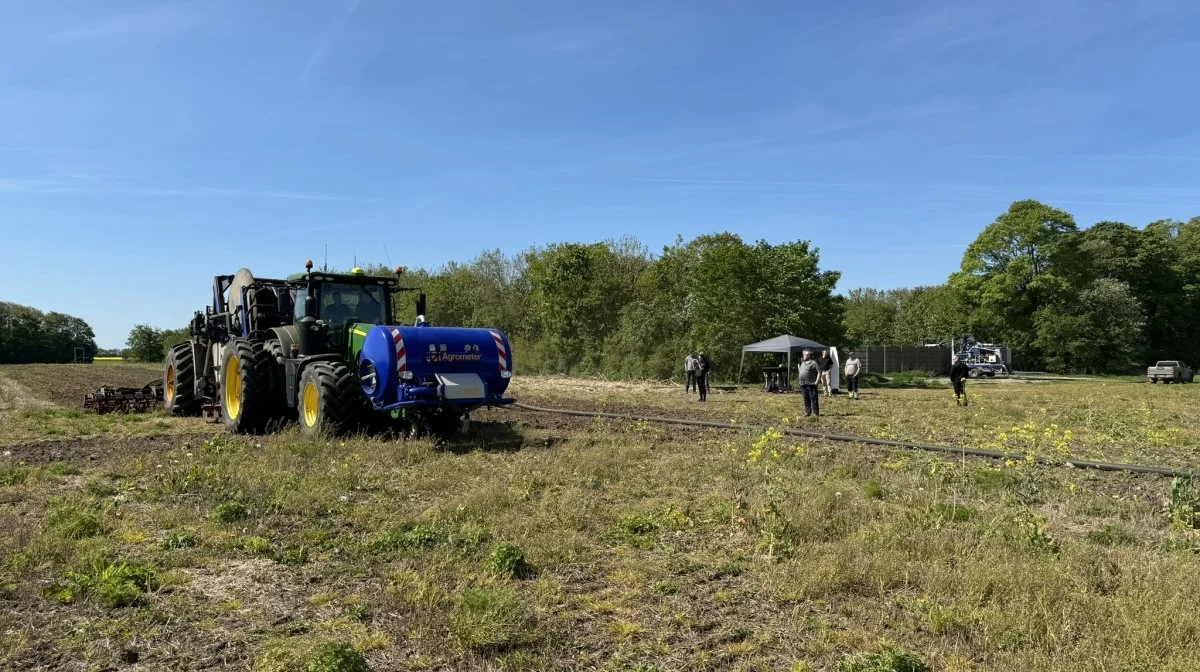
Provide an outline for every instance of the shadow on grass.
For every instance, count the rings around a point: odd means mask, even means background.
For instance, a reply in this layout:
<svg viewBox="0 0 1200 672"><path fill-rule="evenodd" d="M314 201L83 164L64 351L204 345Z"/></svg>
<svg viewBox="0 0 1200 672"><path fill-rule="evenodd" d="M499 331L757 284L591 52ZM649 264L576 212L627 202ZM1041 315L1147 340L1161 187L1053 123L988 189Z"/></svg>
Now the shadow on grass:
<svg viewBox="0 0 1200 672"><path fill-rule="evenodd" d="M888 374L867 373L862 376L860 383L861 387L871 389L917 389L938 388L945 387L949 380L930 382L933 373L922 371L908 371Z"/></svg>
<svg viewBox="0 0 1200 672"><path fill-rule="evenodd" d="M513 427L511 422L487 421L473 421L468 431L464 434L459 434L441 439L438 445L443 450L458 454L479 450L487 452L516 452L527 445L527 438Z"/></svg>

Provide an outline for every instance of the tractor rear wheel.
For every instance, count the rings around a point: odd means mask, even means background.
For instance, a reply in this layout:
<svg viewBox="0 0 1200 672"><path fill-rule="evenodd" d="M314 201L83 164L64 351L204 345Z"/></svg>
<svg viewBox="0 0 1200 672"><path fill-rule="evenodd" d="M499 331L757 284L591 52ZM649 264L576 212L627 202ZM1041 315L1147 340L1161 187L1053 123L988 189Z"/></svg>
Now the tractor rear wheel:
<svg viewBox="0 0 1200 672"><path fill-rule="evenodd" d="M968 374L967 374L969 378L976 379L980 377L981 373L979 369L972 368L968 370Z"/></svg>
<svg viewBox="0 0 1200 672"><path fill-rule="evenodd" d="M190 342L185 342L172 348L165 358L163 379L164 405L166 411L172 415L190 416L198 414L199 407L195 395L195 367L194 358Z"/></svg>
<svg viewBox="0 0 1200 672"><path fill-rule="evenodd" d="M297 405L301 429L305 434L315 435L327 432L337 435L355 432L367 417L368 407L360 384L348 365L342 362L320 361L308 365L301 373Z"/></svg>
<svg viewBox="0 0 1200 672"><path fill-rule="evenodd" d="M220 394L222 414L226 428L233 433L246 434L257 434L263 431L271 417L272 403L272 391L270 387L269 356L260 344L243 339L233 339L226 347L220 378Z"/></svg>
<svg viewBox="0 0 1200 672"><path fill-rule="evenodd" d="M286 387L286 356L281 342L277 339L271 339L264 342L264 348L267 352L269 357L268 371L271 383L272 415L281 424L297 420L297 410L288 406Z"/></svg>

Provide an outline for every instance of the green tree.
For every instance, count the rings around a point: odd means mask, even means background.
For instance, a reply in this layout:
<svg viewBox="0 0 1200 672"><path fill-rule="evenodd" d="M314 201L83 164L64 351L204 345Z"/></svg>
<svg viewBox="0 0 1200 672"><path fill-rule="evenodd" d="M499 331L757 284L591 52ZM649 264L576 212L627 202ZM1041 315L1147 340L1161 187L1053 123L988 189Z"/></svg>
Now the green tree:
<svg viewBox="0 0 1200 672"><path fill-rule="evenodd" d="M1089 373L1126 372L1140 365L1144 345L1143 330L1145 321L1142 309L1129 286L1124 282L1108 278L1099 278L1070 300L1041 308L1035 318L1038 348L1046 355L1045 364L1051 370Z"/></svg>
<svg viewBox="0 0 1200 672"><path fill-rule="evenodd" d="M950 281L968 301L970 331L978 338L1001 341L1013 348L1015 366L1040 366L1041 358L1035 332L1034 317L1043 307L1053 305L1069 293L1080 269L1077 253L1077 228L1071 214L1032 200L1016 201L979 235L964 254L961 269Z"/></svg>
<svg viewBox="0 0 1200 672"><path fill-rule="evenodd" d="M177 329L164 330L159 333L163 348L160 357L165 357L166 352L178 344L189 341L191 337L190 327L175 328Z"/></svg>
<svg viewBox="0 0 1200 672"><path fill-rule="evenodd" d="M162 360L164 355L164 348L162 336L162 331L145 324L139 324L132 329L127 339L126 345L127 347L126 358L133 361L146 362L153 362Z"/></svg>
<svg viewBox="0 0 1200 672"><path fill-rule="evenodd" d="M742 345L786 333L828 343L840 343L844 337L842 301L832 294L840 273L819 270L819 253L804 240L773 246L761 240L751 247L735 234L723 233L699 237L687 245L691 258L686 273L686 315L691 327L688 340L692 348L706 349L713 365L714 375L728 377L736 374Z"/></svg>
<svg viewBox="0 0 1200 672"><path fill-rule="evenodd" d="M31 307L0 301L0 363L68 363L74 361L76 348L81 348L84 357L93 357L97 350L92 329L83 319L69 315L55 312L45 313Z"/></svg>
<svg viewBox="0 0 1200 672"><path fill-rule="evenodd" d="M677 238L675 245L666 247L637 277L632 300L622 308L618 328L605 345L605 374L618 378L667 379L681 375L684 355L689 349L688 339L692 326L689 314L687 283L687 272L694 255L684 246L681 238Z"/></svg>
<svg viewBox="0 0 1200 672"><path fill-rule="evenodd" d="M942 342L968 331L968 314L961 292L955 287L948 284L930 287L916 287L903 297L894 331L895 345L915 345L936 342Z"/></svg>
<svg viewBox="0 0 1200 672"><path fill-rule="evenodd" d="M895 292L866 288L858 288L850 291L844 303L845 317L844 325L848 342L856 347L895 344L895 327L900 311L900 306L895 297Z"/></svg>
<svg viewBox="0 0 1200 672"><path fill-rule="evenodd" d="M622 275L622 260L607 243L585 244L570 243L553 245L528 253L528 275L531 291L530 337L538 341L534 356L545 367L568 374L579 369L594 372L602 369L603 343L616 329L621 309L630 299L634 283Z"/></svg>

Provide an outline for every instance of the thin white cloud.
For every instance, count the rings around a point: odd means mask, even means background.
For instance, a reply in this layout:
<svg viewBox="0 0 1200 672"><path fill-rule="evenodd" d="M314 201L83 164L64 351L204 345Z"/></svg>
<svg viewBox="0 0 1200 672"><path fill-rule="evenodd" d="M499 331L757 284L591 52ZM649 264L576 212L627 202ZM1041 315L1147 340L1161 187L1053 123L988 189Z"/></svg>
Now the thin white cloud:
<svg viewBox="0 0 1200 672"><path fill-rule="evenodd" d="M664 178L627 178L635 182L670 184L721 185L775 187L793 187L871 189L941 190L994 192L998 191L1035 193L1051 189L1064 193L1097 193L1102 194L1118 192L1129 194L1147 193L1163 196L1200 197L1200 188L1181 187L1099 186L1077 186L990 184L914 183L870 182L835 182L813 181L696 179Z"/></svg>
<svg viewBox="0 0 1200 672"><path fill-rule="evenodd" d="M125 40L148 37L160 38L185 32L194 27L202 15L195 6L185 3L162 3L143 9L108 16L84 22L50 35L48 39L51 44L60 45L79 42Z"/></svg>
<svg viewBox="0 0 1200 672"><path fill-rule="evenodd" d="M340 18L328 24L322 32L316 44L310 52L305 64L297 78L298 83L305 83L313 71L322 65L332 52L335 44L349 21L358 10L361 4L361 0L351 0L344 15Z"/></svg>
<svg viewBox="0 0 1200 672"><path fill-rule="evenodd" d="M81 171L67 168L57 165L52 168L62 176L72 180L105 187L112 186L111 182L106 179Z"/></svg>
<svg viewBox="0 0 1200 672"><path fill-rule="evenodd" d="M1135 161L1184 162L1200 162L1200 153L1190 155L1180 154L1173 155L1159 154L1081 153L1070 153L1039 155L1021 155L1005 154L973 153L952 156L948 158L970 160L1001 160L1024 161L1044 161L1049 158L1062 159L1112 160Z"/></svg>
<svg viewBox="0 0 1200 672"><path fill-rule="evenodd" d="M276 200L367 202L382 202L377 198L350 196L317 192L259 189L244 189L204 186L181 188L170 188L127 186L108 186L100 184L80 185L74 177L69 181L57 178L0 178L0 192L35 194L69 194L92 195L116 194L169 197L214 198L234 198Z"/></svg>

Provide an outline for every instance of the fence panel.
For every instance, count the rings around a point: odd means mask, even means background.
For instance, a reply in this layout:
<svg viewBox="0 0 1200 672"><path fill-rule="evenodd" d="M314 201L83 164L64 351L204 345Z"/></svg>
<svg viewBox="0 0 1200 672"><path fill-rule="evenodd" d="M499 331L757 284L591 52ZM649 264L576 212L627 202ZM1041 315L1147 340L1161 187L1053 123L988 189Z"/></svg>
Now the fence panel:
<svg viewBox="0 0 1200 672"><path fill-rule="evenodd" d="M862 361L864 372L882 374L909 371L927 371L937 375L948 375L952 350L948 347L941 346L933 347L911 346L872 346L857 350Z"/></svg>

